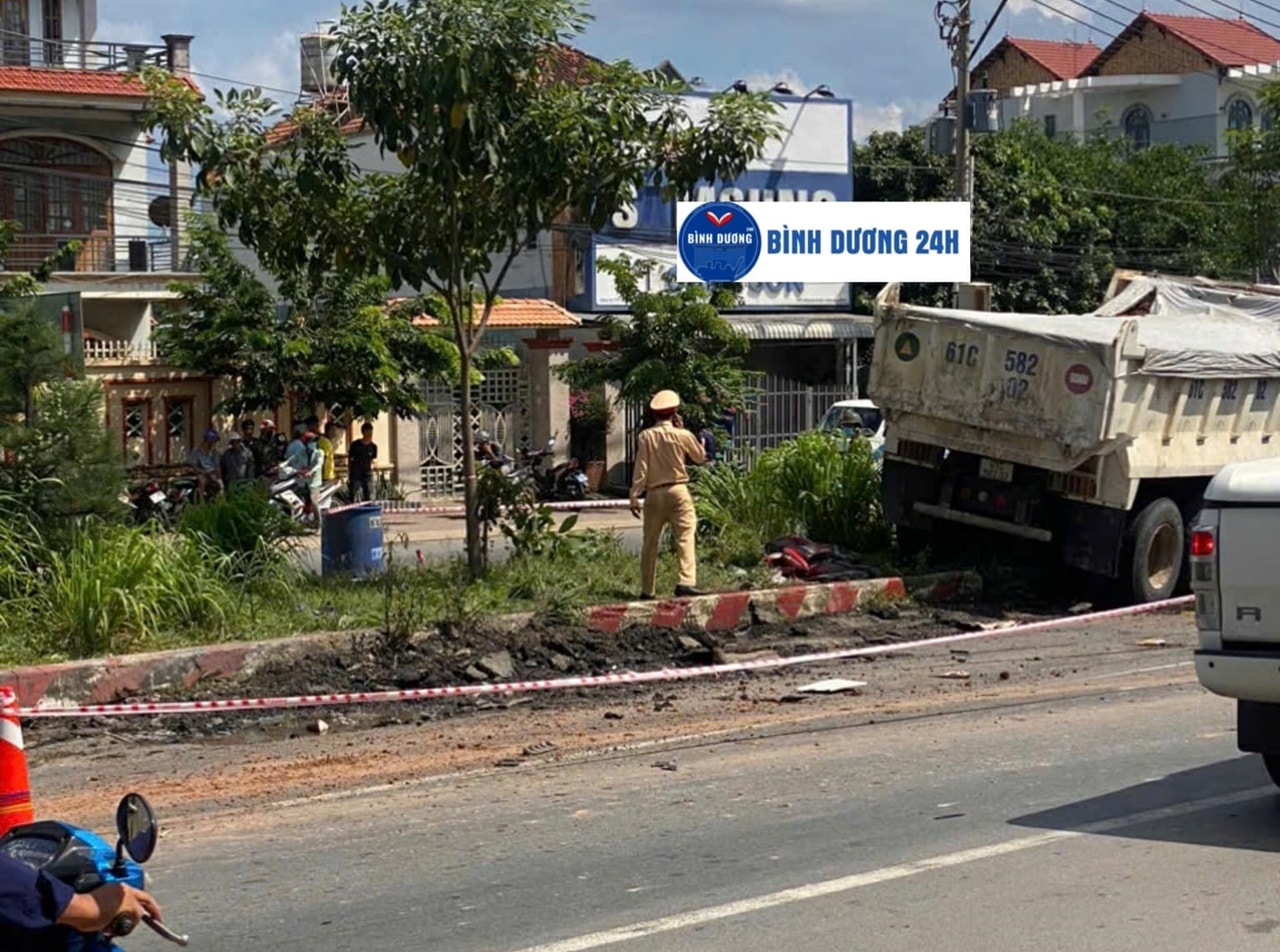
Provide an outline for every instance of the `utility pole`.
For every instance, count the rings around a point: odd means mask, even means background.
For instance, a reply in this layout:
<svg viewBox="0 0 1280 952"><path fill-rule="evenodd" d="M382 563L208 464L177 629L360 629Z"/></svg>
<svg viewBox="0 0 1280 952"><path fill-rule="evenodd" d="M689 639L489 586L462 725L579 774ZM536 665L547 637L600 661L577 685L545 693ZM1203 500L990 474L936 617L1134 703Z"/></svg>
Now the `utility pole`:
<svg viewBox="0 0 1280 952"><path fill-rule="evenodd" d="M970 141L970 130L967 120L968 101L970 90L970 58L971 0L938 0L935 6L935 18L938 24L940 36L951 50L956 77L955 110L956 114L955 161L954 193L956 201L972 201L972 175Z"/></svg>

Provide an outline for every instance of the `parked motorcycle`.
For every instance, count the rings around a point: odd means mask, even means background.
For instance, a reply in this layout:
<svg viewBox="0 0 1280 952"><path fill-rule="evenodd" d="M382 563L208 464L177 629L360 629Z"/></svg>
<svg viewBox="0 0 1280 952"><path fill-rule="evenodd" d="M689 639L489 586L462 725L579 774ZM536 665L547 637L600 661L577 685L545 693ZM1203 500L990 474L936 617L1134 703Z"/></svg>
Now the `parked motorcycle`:
<svg viewBox="0 0 1280 952"><path fill-rule="evenodd" d="M133 486L121 496L122 501L131 508L134 524L141 525L154 521L167 528L173 527L185 507L193 502L196 494L197 480L193 477L180 477L169 481L168 488L164 487L158 479L149 479Z"/></svg>
<svg viewBox="0 0 1280 952"><path fill-rule="evenodd" d="M299 470L285 463L281 463L269 493L271 504L300 523L308 514L307 506L298 490ZM335 497L342 485L338 480L322 485L311 501L311 512L324 512L333 507Z"/></svg>
<svg viewBox="0 0 1280 952"><path fill-rule="evenodd" d="M129 794L120 801L116 813L117 843L115 847L95 833L60 821L41 821L12 828L0 840L0 851L34 869L40 869L70 886L78 893L86 893L108 883L118 882L140 889L145 889L146 876L142 867L154 854L159 835L157 820L149 803L140 794ZM139 923L127 914L121 913L105 934L87 935L66 927L56 927L64 939L60 946L67 952L122 952L112 939L130 935ZM163 938L185 948L189 943L188 937L174 932L145 915L141 921Z"/></svg>
<svg viewBox="0 0 1280 952"><path fill-rule="evenodd" d="M552 466L546 465L554 456L556 440L553 436L542 450L520 450L520 465L514 476L528 479L533 483L540 501L576 501L586 498L588 480L577 459L571 458L562 463Z"/></svg>

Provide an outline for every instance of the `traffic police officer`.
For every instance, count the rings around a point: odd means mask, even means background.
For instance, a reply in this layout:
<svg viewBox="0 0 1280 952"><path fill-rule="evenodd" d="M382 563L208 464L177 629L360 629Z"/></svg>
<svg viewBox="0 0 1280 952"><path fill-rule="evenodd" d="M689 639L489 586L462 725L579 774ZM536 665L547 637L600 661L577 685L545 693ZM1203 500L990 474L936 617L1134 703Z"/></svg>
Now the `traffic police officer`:
<svg viewBox="0 0 1280 952"><path fill-rule="evenodd" d="M640 433L629 506L634 517L641 518L640 497L644 497L642 550L641 557L641 597L647 599L655 597L655 581L659 544L663 528L670 526L677 552L679 576L675 592L677 598L703 594L695 588L697 575L695 537L697 524L694 503L688 487L687 461L702 465L707 460L701 441L684 427L678 411L682 398L672 390L663 390L653 397L650 407L656 418L656 424Z"/></svg>

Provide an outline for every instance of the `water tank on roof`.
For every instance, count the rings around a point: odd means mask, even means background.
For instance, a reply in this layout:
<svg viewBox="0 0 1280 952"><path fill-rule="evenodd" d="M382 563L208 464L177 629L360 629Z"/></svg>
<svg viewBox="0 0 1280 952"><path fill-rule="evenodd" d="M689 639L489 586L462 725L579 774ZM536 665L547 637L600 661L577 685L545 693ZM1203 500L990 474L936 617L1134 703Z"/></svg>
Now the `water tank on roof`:
<svg viewBox="0 0 1280 952"><path fill-rule="evenodd" d="M337 87L334 71L337 38L329 33L303 34L300 39L300 84L303 92L324 94L333 90Z"/></svg>

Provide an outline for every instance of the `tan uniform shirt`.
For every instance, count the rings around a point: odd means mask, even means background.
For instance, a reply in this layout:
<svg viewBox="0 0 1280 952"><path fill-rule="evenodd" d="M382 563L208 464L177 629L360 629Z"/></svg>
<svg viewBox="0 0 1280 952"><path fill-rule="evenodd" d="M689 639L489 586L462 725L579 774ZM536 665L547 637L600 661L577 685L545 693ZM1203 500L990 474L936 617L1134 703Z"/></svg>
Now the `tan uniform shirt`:
<svg viewBox="0 0 1280 952"><path fill-rule="evenodd" d="M706 458L701 441L688 430L676 427L668 419L640 433L638 450L630 496L632 504L637 503L644 492L661 487L689 482L686 458L697 464L706 463Z"/></svg>

